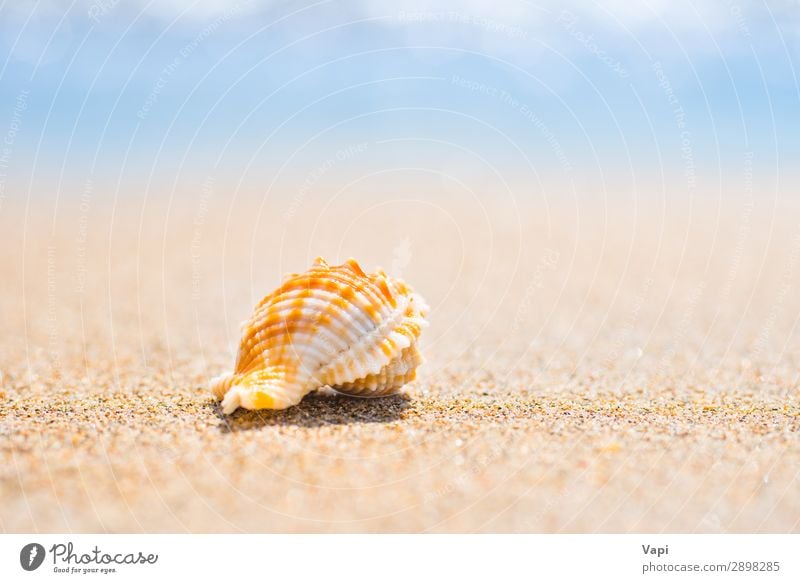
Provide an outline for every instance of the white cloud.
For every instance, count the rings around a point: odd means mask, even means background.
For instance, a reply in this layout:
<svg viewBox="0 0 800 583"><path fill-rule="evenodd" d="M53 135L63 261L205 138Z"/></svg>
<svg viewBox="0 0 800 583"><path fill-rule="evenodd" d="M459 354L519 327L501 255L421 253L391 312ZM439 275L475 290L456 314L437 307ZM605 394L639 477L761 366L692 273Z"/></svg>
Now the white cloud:
<svg viewBox="0 0 800 583"><path fill-rule="evenodd" d="M188 19L204 21L214 19L234 11L239 17L245 17L267 6L280 4L275 0L159 0L138 0L139 9L153 16L171 20L181 16Z"/></svg>
<svg viewBox="0 0 800 583"><path fill-rule="evenodd" d="M286 21L284 27L297 26L298 20L340 15L340 22L370 17L378 19L376 25L396 37L398 43L409 45L434 44L484 51L502 57L512 55L529 60L534 58L540 40L566 52L579 50L556 21L565 10L572 13L585 31L614 41L627 42L638 40L660 51L675 53L707 49L736 50L744 31L757 35L759 27L770 26L772 17L765 6L753 0L606 0L594 2L575 0L438 0L358 0L347 2L341 0L310 9ZM123 14L131 15L143 11L155 20L166 23L178 19L187 27L234 13L230 25L241 19L251 23L263 17L265 22L302 6L277 0L81 0L69 15L73 25L81 19L85 25L102 23L113 28ZM15 55L30 59L48 42L69 4L57 0L18 0L6 4L0 12L0 31L7 45L12 44L25 24L26 34L18 44ZM795 0L781 0L770 7L787 27L797 29L800 11ZM64 39L57 38L52 52L58 53ZM60 30L70 30L68 20Z"/></svg>
<svg viewBox="0 0 800 583"><path fill-rule="evenodd" d="M596 37L605 37L609 42L640 43L653 49L659 59L670 54L715 52L718 45L723 52L740 50L743 30L755 32L766 11L763 5L753 0L606 0L595 2L580 0L441 0L434 2L423 0L360 0L362 14L377 17L389 17L381 22L397 31L407 44L422 44L426 42L474 49L500 56L514 55L531 60L540 41L566 52L577 50L558 23L559 17L566 12L571 13L583 31ZM800 11L795 7L790 19L799 22Z"/></svg>

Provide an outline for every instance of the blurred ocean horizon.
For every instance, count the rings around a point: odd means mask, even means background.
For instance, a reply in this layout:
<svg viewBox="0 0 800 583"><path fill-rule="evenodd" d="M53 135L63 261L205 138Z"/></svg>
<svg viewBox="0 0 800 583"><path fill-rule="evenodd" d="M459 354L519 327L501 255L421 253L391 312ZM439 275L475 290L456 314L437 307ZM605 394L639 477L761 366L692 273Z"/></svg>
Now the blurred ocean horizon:
<svg viewBox="0 0 800 583"><path fill-rule="evenodd" d="M209 178L229 191L293 198L301 191L328 196L342 186L372 176L385 177L386 197L397 183L424 194L442 188L496 194L508 186L518 198L622 192L715 197L742 192L747 181L757 197L796 192L800 151L800 89L797 66L800 43L800 10L795 3L723 2L582 3L528 2L365 2L189 1L117 3L113 0L63 2L43 1L5 3L0 9L0 190L2 198L56 196L77 203L89 183L96 193L161 196L198 193Z"/></svg>

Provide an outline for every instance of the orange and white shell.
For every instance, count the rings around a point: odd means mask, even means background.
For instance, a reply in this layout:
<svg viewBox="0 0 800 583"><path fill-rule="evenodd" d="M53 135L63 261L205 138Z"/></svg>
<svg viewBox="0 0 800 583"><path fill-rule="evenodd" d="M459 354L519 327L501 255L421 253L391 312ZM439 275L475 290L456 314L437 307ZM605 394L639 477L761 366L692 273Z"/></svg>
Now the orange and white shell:
<svg viewBox="0 0 800 583"><path fill-rule="evenodd" d="M289 275L280 287L261 301L250 318L242 325L242 337L234 372L213 380L212 390L217 399L222 399L222 411L228 415L240 407L251 409L283 409L298 404L306 394L324 385L350 395L379 396L394 392L415 378L417 367L423 362L417 346L428 308L423 299L401 280L392 278L380 270L373 274L365 274L355 260L351 259L339 266L330 266L319 257L306 273Z"/></svg>

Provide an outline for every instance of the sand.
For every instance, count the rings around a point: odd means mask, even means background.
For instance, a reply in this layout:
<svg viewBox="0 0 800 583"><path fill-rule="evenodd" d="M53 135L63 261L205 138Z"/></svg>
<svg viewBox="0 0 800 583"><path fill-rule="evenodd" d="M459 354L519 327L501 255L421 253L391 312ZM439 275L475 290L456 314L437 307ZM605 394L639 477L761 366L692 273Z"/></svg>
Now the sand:
<svg viewBox="0 0 800 583"><path fill-rule="evenodd" d="M800 333L798 202L646 197L640 201L590 199L464 202L454 195L378 201L355 197L286 204L216 193L161 202L132 198L63 199L57 211L49 201L5 202L0 218L4 244L0 252L2 339L0 346L0 530L11 532L795 532L800 531ZM240 323L286 271L303 270L318 253L335 262L353 255L367 267L380 265L410 281L433 306L422 346L428 362L402 394L384 399L346 398L322 390L286 412L239 412L224 417L206 387L209 378L232 368Z"/></svg>

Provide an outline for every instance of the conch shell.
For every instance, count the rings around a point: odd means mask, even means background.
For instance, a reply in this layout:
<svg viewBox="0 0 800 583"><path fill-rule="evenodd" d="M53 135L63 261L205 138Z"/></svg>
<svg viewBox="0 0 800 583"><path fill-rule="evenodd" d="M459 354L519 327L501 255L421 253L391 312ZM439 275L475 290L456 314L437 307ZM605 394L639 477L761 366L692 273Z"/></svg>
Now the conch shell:
<svg viewBox="0 0 800 583"><path fill-rule="evenodd" d="M382 396L393 392L414 379L422 358L416 344L426 323L424 318L428 308L423 299L401 280L392 278L380 270L367 275L353 258L338 266L329 266L322 258L318 258L306 273L289 275L280 287L261 301L250 318L242 325L242 336L234 373L215 378L211 388L217 399L222 399L222 411L228 415L240 407L251 409L283 409L298 404L306 394L323 386L329 386L342 393L365 396Z"/></svg>

